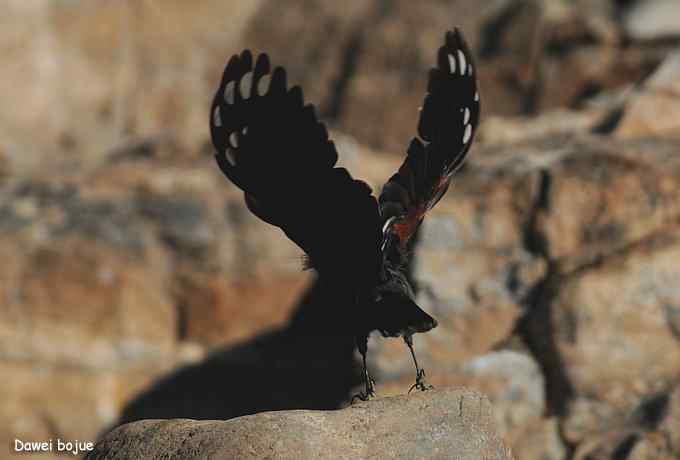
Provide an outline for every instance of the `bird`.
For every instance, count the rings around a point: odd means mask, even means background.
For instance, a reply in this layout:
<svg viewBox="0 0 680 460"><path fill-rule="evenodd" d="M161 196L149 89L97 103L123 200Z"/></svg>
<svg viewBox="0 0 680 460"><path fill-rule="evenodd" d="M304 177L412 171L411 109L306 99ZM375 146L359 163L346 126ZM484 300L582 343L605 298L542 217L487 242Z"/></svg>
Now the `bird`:
<svg viewBox="0 0 680 460"><path fill-rule="evenodd" d="M427 390L432 388L417 360L413 345L413 334L429 332L438 322L418 305L407 273L415 233L427 214L447 191L454 175L466 158L479 124L480 100L473 57L461 31L454 28L445 32L443 43L437 51L436 64L429 70L427 86L415 132L406 150L406 157L397 171L388 179L376 198L366 182L353 178L346 168L337 166L338 153L325 125L317 116L314 104L305 103L301 86L289 86L285 68L273 65L265 52L256 56L247 48L229 59L212 102L209 117L210 132L217 164L224 175L243 192L246 206L258 218L279 228L304 251L307 266L314 269L341 310L332 316L329 333L345 334L353 338L362 359L364 388L356 397L365 401L375 396L375 383L367 367L367 347L369 335L376 331L385 337L401 337L409 349L415 368L415 382L411 389Z"/></svg>

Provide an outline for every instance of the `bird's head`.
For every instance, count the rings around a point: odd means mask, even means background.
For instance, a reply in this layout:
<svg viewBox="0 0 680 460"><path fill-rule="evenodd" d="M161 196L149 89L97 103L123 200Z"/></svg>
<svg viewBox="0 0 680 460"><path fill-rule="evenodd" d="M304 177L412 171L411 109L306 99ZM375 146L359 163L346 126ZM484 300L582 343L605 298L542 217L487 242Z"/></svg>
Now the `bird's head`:
<svg viewBox="0 0 680 460"><path fill-rule="evenodd" d="M415 301L415 295L411 286L403 273L398 271L388 271L387 275L383 281L374 288L371 294L372 305L370 307L375 314L375 321L376 327L383 335L388 337L410 335L419 332L426 332L437 326L437 321L418 306Z"/></svg>

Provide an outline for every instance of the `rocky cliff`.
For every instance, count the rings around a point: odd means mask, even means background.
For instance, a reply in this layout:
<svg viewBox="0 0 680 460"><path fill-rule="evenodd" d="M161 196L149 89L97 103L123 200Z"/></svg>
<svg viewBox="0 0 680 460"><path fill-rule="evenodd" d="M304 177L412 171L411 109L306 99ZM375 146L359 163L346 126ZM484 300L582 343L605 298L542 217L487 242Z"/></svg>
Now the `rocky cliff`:
<svg viewBox="0 0 680 460"><path fill-rule="evenodd" d="M0 42L10 58L1 75L0 95L10 109L0 113L0 334L0 368L5 379L0 391L0 440L7 446L15 439L91 439L122 422L153 418L224 420L272 410L344 408L361 381L351 339L312 333L328 301L319 293L312 274L301 270L301 253L285 236L248 213L238 192L220 176L211 157L207 129L207 104L226 57L244 45L268 52L287 67L332 125L343 163L376 188L396 169L416 119L427 72L444 29L460 24L475 49L482 83L483 123L470 160L420 232L413 270L420 302L439 322L439 328L415 338L416 351L436 388L467 386L488 395L494 424L518 459L671 459L680 456L680 272L676 263L680 249L680 145L677 24L664 20L676 6L673 1L421 2L361 0L344 7L325 1L263 2L203 2L199 8L172 1L159 8L152 2L10 2L0 30ZM382 396L405 394L416 376L403 342L372 337L368 356Z"/></svg>
<svg viewBox="0 0 680 460"><path fill-rule="evenodd" d="M180 459L218 458L229 459L258 459L265 458L288 459L312 458L321 459L409 459L512 460L512 454L495 430L489 401L480 394L470 391L435 391L415 395L376 399L336 411L314 411L306 410L267 412L237 418L227 421L161 420L145 420L121 426L107 435L86 458L92 460L149 458Z"/></svg>

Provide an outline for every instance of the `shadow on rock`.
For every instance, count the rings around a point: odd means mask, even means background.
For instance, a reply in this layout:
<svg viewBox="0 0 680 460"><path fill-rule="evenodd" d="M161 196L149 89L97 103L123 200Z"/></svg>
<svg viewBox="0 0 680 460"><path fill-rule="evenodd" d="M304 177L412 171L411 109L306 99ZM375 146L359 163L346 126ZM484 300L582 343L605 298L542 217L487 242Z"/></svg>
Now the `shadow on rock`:
<svg viewBox="0 0 680 460"><path fill-rule="evenodd" d="M342 308L338 308L338 298L334 296L330 303L327 294L322 294L321 282L316 281L303 296L289 324L284 328L260 335L242 344L215 352L204 361L178 370L160 380L151 388L128 404L116 425L143 419L159 419L182 418L223 420L264 411L292 409L314 409L325 410L338 408L348 401L352 390L360 381L359 365L354 356L354 340L352 336L343 334L342 324L352 318L342 318Z"/></svg>

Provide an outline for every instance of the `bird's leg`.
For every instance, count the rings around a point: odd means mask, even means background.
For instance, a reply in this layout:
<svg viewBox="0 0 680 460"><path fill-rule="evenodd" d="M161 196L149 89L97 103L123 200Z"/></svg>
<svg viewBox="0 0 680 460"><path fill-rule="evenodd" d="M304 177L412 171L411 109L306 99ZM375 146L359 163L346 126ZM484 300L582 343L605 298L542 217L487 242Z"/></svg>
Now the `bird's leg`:
<svg viewBox="0 0 680 460"><path fill-rule="evenodd" d="M368 370L366 357L367 351L367 345L368 335L364 335L360 336L357 336L356 340L357 348L362 356L365 391L353 396L352 401L353 403L355 399L366 401L375 396L374 382L370 375Z"/></svg>
<svg viewBox="0 0 680 460"><path fill-rule="evenodd" d="M433 388L433 386L429 384L425 381L425 370L419 367L413 347L412 335L404 335L404 340L409 348L416 370L416 380L409 390L409 394L415 387L422 391L425 391Z"/></svg>

